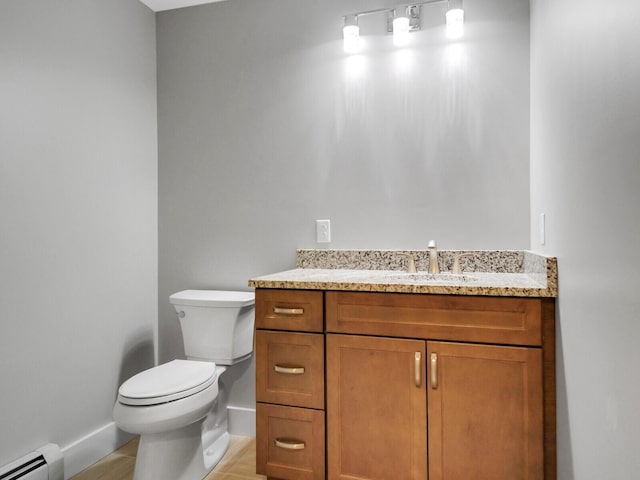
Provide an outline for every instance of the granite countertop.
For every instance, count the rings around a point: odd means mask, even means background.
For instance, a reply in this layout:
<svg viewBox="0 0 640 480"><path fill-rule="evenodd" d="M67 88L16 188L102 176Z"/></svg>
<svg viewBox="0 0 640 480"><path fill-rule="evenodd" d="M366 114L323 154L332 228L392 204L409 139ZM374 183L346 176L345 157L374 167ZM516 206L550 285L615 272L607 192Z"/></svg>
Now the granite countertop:
<svg viewBox="0 0 640 480"><path fill-rule="evenodd" d="M414 293L533 297L557 297L557 259L525 251L438 251L441 275L434 276L427 273L428 250L297 250L295 269L252 278L248 285L255 288L269 288ZM406 273L406 259L397 253L409 253L414 256L418 273ZM455 256L462 253L471 255L459 259L463 274L453 276L451 269Z"/></svg>

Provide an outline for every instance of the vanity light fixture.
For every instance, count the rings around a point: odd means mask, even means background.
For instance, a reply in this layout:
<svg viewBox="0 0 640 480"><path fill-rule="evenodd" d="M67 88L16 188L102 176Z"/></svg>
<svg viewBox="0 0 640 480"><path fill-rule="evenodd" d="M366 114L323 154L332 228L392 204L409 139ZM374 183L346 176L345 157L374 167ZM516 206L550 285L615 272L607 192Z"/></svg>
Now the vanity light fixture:
<svg viewBox="0 0 640 480"><path fill-rule="evenodd" d="M358 15L348 15L344 17L343 38L343 48L346 53L357 53L360 48L360 44L358 20Z"/></svg>
<svg viewBox="0 0 640 480"><path fill-rule="evenodd" d="M451 39L460 38L463 33L464 12L462 8L462 0L428 0L422 2L401 6L391 9L379 9L360 12L344 16L343 39L343 48L346 53L357 53L360 48L360 30L358 24L358 17L368 15L383 13L387 13L387 32L393 34L393 44L400 47L405 46L409 43L409 32L421 29L421 7L428 4L447 3L446 23L447 29L447 37Z"/></svg>

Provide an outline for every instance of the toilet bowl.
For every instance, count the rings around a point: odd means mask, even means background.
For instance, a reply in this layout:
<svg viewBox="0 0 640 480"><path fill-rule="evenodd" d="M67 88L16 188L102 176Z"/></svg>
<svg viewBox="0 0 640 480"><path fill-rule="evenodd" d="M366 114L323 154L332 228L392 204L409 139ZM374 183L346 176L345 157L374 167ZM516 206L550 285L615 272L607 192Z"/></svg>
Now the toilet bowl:
<svg viewBox="0 0 640 480"><path fill-rule="evenodd" d="M193 290L173 294L170 299L179 317L187 360L174 360L142 372L123 383L119 390L113 414L116 425L124 431L140 435L133 480L200 480L220 461L229 446L227 396L233 376L229 374L251 357L253 347L254 293Z"/></svg>

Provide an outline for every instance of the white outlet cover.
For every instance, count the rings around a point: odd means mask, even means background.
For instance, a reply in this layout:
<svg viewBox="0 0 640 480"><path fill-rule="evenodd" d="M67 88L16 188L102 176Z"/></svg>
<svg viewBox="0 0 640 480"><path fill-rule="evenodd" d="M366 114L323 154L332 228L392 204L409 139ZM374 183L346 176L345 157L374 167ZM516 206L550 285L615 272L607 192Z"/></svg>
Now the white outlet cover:
<svg viewBox="0 0 640 480"><path fill-rule="evenodd" d="M316 220L316 235L318 243L330 243L331 241L330 220Z"/></svg>

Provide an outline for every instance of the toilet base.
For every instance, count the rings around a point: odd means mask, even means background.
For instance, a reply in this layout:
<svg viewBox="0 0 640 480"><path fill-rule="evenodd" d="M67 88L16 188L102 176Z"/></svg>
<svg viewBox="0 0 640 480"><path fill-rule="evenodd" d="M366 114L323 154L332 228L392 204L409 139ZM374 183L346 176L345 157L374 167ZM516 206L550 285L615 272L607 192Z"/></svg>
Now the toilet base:
<svg viewBox="0 0 640 480"><path fill-rule="evenodd" d="M140 438L134 473L134 480L201 480L211 471L224 455L228 449L230 437L226 431L214 439L205 435L205 444L203 445L202 427L205 418L181 429L157 434L143 434Z"/></svg>

